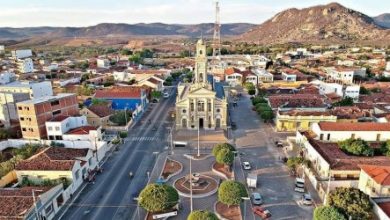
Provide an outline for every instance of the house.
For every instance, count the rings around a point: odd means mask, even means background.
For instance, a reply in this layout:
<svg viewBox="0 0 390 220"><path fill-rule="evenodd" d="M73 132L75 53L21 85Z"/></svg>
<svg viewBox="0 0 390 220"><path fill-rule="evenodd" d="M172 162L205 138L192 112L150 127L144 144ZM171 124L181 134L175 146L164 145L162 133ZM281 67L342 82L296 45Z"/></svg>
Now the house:
<svg viewBox="0 0 390 220"><path fill-rule="evenodd" d="M11 54L12 56L15 60L22 59L30 57L32 57L32 50L28 49L23 49L25 50L15 50L11 51Z"/></svg>
<svg viewBox="0 0 390 220"><path fill-rule="evenodd" d="M63 135L72 129L85 126L88 125L86 116L74 116L62 115L58 115L53 118L45 123L47 135L48 140L63 140Z"/></svg>
<svg viewBox="0 0 390 220"><path fill-rule="evenodd" d="M53 95L53 91L52 86L50 81L37 82L31 81L16 81L1 85L0 86L0 92L21 93L26 93L30 94L30 98L39 98L43 97L52 96Z"/></svg>
<svg viewBox="0 0 390 220"><path fill-rule="evenodd" d="M110 66L110 61L107 59L102 59L100 58L96 60L97 64L97 67L100 68L109 68Z"/></svg>
<svg viewBox="0 0 390 220"><path fill-rule="evenodd" d="M375 165L360 165L361 170L359 180L359 189L366 194L373 198L384 197L390 197L390 166L383 166L380 164Z"/></svg>
<svg viewBox="0 0 390 220"><path fill-rule="evenodd" d="M18 118L16 103L30 99L30 95L27 93L18 93L0 92L0 106L1 104L0 111L0 118L1 124L2 124L7 128L11 127L11 125L16 123L19 124L19 116Z"/></svg>
<svg viewBox="0 0 390 220"><path fill-rule="evenodd" d="M328 106L320 96L311 94L283 94L281 95L272 95L268 97L268 101L271 108L276 111L278 109L283 111L288 110L296 109L300 110L319 111L323 111L327 110Z"/></svg>
<svg viewBox="0 0 390 220"><path fill-rule="evenodd" d="M273 74L272 74L267 71L263 69L255 69L254 72L258 78L258 83L268 83L273 82Z"/></svg>
<svg viewBox="0 0 390 220"><path fill-rule="evenodd" d="M72 141L89 141L92 143L94 143L102 140L103 136L103 133L101 127L97 127L88 125L84 126L82 126L72 129L68 131L62 135L63 140Z"/></svg>
<svg viewBox="0 0 390 220"><path fill-rule="evenodd" d="M19 162L15 167L15 171L19 182L24 180L28 180L38 184L46 180L61 180L69 182L69 186L65 190L64 195L64 199L70 198L79 187L80 187L84 180L89 174L90 170L94 169L97 165L97 161L95 157L93 157L93 151L87 148L83 149L75 149L59 147L48 147L41 150L41 151L27 159Z"/></svg>
<svg viewBox="0 0 390 220"><path fill-rule="evenodd" d="M360 89L360 85L352 84L348 85L344 85L339 83L329 83L321 81L316 80L316 81L310 83L317 85L319 89L320 94L323 95L336 94L337 96L345 98L345 97L349 97L353 99L354 101L358 101L359 99Z"/></svg>
<svg viewBox="0 0 390 220"><path fill-rule="evenodd" d="M242 85L243 81L243 76L242 71L236 68L229 68L224 70L226 71L224 72L225 76L225 82L232 86Z"/></svg>
<svg viewBox="0 0 390 220"><path fill-rule="evenodd" d="M77 98L75 94L64 93L60 93L55 96L49 96L38 98L32 100L28 100L17 103L18 112L20 125L21 127L23 138L30 139L38 139L46 138L47 136L46 126L45 123L60 115L69 116L74 116L79 114Z"/></svg>
<svg viewBox="0 0 390 220"><path fill-rule="evenodd" d="M369 117L371 117L371 112L365 109L362 109L356 106L342 106L340 107L335 107L332 109L330 111L331 114L337 117L337 122L357 122L360 120L358 119L363 119Z"/></svg>
<svg viewBox="0 0 390 220"><path fill-rule="evenodd" d="M352 84L354 80L357 76L361 77L365 77L366 75L366 68L362 68L346 67L337 66L337 67L324 68L328 79L336 81L347 84Z"/></svg>
<svg viewBox="0 0 390 220"><path fill-rule="evenodd" d="M114 114L114 110L108 105L101 104L97 105L92 105L88 107L84 107L84 108L80 110L80 114L81 114L87 117L88 124L92 125L93 126L102 126L103 128L109 124L109 119L112 114Z"/></svg>
<svg viewBox="0 0 390 220"><path fill-rule="evenodd" d="M154 76L153 76L145 80L141 81L137 83L137 86L146 86L150 88L155 91L162 91L164 87L163 82L164 84L164 80L158 77Z"/></svg>
<svg viewBox="0 0 390 220"><path fill-rule="evenodd" d="M362 139L366 141L386 141L390 139L390 123L363 122L352 123L348 122L319 122L312 125L312 131L317 135L316 139L323 141L327 141L334 142L342 141L349 138L358 139L358 138Z"/></svg>
<svg viewBox="0 0 390 220"><path fill-rule="evenodd" d="M337 122L337 117L333 115L326 111L308 111L292 110L287 111L278 111L275 120L276 127L276 131L281 132L294 132L298 130L308 130L311 128L312 124L317 123L322 121Z"/></svg>
<svg viewBox="0 0 390 220"><path fill-rule="evenodd" d="M50 186L32 186L16 188L4 188L0 189L0 215L2 219L37 219L37 213L41 219L49 220L53 219L56 214L62 206L67 200L64 199L63 194L64 188L63 183L52 187Z"/></svg>
<svg viewBox="0 0 390 220"><path fill-rule="evenodd" d="M248 70L249 71L243 71L242 73L244 78L244 82L247 83L251 83L255 86L257 86L259 82L258 80L258 76L254 73L252 71Z"/></svg>
<svg viewBox="0 0 390 220"><path fill-rule="evenodd" d="M17 62L17 70L21 73L30 73L34 72L34 66L33 62L31 58L28 58L24 59L18 59Z"/></svg>
<svg viewBox="0 0 390 220"><path fill-rule="evenodd" d="M282 74L282 80L288 82L296 82L297 80L297 75L291 72L283 71Z"/></svg>
<svg viewBox="0 0 390 220"><path fill-rule="evenodd" d="M101 90L97 90L94 96L94 98L109 100L112 102L112 108L115 110L121 110L142 111L146 109L148 103L147 96L148 95L145 89L139 87L127 86L120 87L115 87L108 89Z"/></svg>
<svg viewBox="0 0 390 220"><path fill-rule="evenodd" d="M15 73L11 72L4 72L0 74L0 85L4 85L14 81L16 80L16 76Z"/></svg>

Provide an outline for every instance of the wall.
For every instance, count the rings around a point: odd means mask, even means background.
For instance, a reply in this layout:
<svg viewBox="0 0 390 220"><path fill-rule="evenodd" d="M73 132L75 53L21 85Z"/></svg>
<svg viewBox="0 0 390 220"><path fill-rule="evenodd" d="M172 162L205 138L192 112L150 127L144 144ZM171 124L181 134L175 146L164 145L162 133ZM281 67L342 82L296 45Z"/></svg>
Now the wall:
<svg viewBox="0 0 390 220"><path fill-rule="evenodd" d="M55 121L57 122L51 121L49 121L45 123L46 125L47 135L50 136L50 135L55 136L61 136L70 130L75 128L80 127L87 125L87 120L86 116L81 116L77 117L69 117L61 121ZM59 128L58 130L55 128ZM50 129L51 127L51 131Z"/></svg>
<svg viewBox="0 0 390 220"><path fill-rule="evenodd" d="M9 173L2 177L1 176L0 183L0 188L2 188L9 184L16 181L14 180L17 180L17 176L15 171L10 171Z"/></svg>

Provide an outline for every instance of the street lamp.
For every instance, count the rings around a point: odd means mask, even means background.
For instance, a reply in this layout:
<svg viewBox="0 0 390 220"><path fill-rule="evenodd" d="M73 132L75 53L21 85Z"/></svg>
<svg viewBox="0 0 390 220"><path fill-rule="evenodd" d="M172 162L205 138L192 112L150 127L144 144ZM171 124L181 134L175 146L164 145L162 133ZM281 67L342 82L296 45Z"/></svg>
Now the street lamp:
<svg viewBox="0 0 390 220"><path fill-rule="evenodd" d="M35 192L43 192L43 190L40 190L32 189L32 193L33 201L34 209L36 217L38 220L40 219L36 203L35 194Z"/></svg>

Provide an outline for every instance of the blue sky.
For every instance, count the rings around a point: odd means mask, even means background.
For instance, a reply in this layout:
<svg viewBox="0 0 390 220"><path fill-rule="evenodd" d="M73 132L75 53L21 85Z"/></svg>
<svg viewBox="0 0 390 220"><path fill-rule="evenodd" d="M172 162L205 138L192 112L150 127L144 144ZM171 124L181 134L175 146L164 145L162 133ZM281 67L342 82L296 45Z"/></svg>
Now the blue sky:
<svg viewBox="0 0 390 220"><path fill-rule="evenodd" d="M155 22L192 24L195 23L214 22L214 11L213 0L104 0L0 0L0 27L55 26L84 26L93 25L104 22L125 23L138 23L142 22L146 23ZM270 18L275 14L285 9L293 7L300 8L308 7L319 4L326 4L332 2L337 2L351 8L362 12L368 15L373 16L388 12L390 13L390 0L341 0L337 1L315 0L221 0L221 23L240 22L261 23Z"/></svg>

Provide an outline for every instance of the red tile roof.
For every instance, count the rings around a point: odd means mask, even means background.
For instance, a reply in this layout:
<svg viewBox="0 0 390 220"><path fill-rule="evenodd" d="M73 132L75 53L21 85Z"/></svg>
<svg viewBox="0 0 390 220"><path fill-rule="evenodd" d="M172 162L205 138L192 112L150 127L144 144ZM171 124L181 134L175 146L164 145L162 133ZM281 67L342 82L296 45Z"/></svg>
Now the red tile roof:
<svg viewBox="0 0 390 220"><path fill-rule="evenodd" d="M98 90L97 90L95 94L95 98L104 98L102 99L109 98L140 98L142 94L143 90L142 88L129 86L124 86L122 87L115 87L110 89Z"/></svg>
<svg viewBox="0 0 390 220"><path fill-rule="evenodd" d="M112 108L105 104L96 104L98 105L93 105L87 108L89 109L89 110L98 116L102 118L102 117L106 117L111 115L115 112L114 111Z"/></svg>
<svg viewBox="0 0 390 220"><path fill-rule="evenodd" d="M356 123L346 122L321 122L320 121L319 126L323 131L390 131L390 123L386 123L366 122L360 122Z"/></svg>
<svg viewBox="0 0 390 220"><path fill-rule="evenodd" d="M70 117L70 116L63 115L59 115L55 117L50 120L52 122L60 122Z"/></svg>
<svg viewBox="0 0 390 220"><path fill-rule="evenodd" d="M378 205L383 211L388 216L390 216L390 201L386 202L384 202L378 203Z"/></svg>
<svg viewBox="0 0 390 220"><path fill-rule="evenodd" d="M90 131L98 129L96 127L92 126L81 126L83 127L79 127L74 129L69 130L66 134L77 135L84 135L89 134Z"/></svg>
<svg viewBox="0 0 390 220"><path fill-rule="evenodd" d="M389 186L390 184L390 166L386 166L368 165L363 165L359 167L377 183L383 186Z"/></svg>
<svg viewBox="0 0 390 220"><path fill-rule="evenodd" d="M76 158L83 158L87 156L89 149L76 149L57 147L50 147L43 150L37 154L29 158L18 163L15 168L17 170L41 170L45 171L56 170L72 170L73 166L74 166L75 162L80 160Z"/></svg>
<svg viewBox="0 0 390 220"><path fill-rule="evenodd" d="M336 116L339 118L337 119L356 119L364 117L370 117L370 112L366 110L363 110L356 106L347 106L343 107L336 107L331 110L331 113Z"/></svg>
<svg viewBox="0 0 390 220"><path fill-rule="evenodd" d="M224 73L226 74L224 75L231 75L235 73L237 73L241 74L241 71L239 69L232 67L233 68L229 68L225 69Z"/></svg>
<svg viewBox="0 0 390 220"><path fill-rule="evenodd" d="M152 77L147 80L148 81L152 83L157 85L161 83L162 83L162 82Z"/></svg>
<svg viewBox="0 0 390 220"><path fill-rule="evenodd" d="M34 204L33 203L32 190L37 190L34 193L38 201L40 195L50 190L50 187L24 187L22 188L4 189L0 189L0 219L21 219L32 210Z"/></svg>
<svg viewBox="0 0 390 220"><path fill-rule="evenodd" d="M289 111L279 111L280 116L281 115L298 116L329 116L332 115L328 112L318 111L305 111L295 110L291 110Z"/></svg>
<svg viewBox="0 0 390 220"><path fill-rule="evenodd" d="M317 108L326 107L326 105L321 97L311 94L284 94L282 95L275 95L269 96L269 101L270 103L272 108L284 107L293 108L305 107L306 108Z"/></svg>

